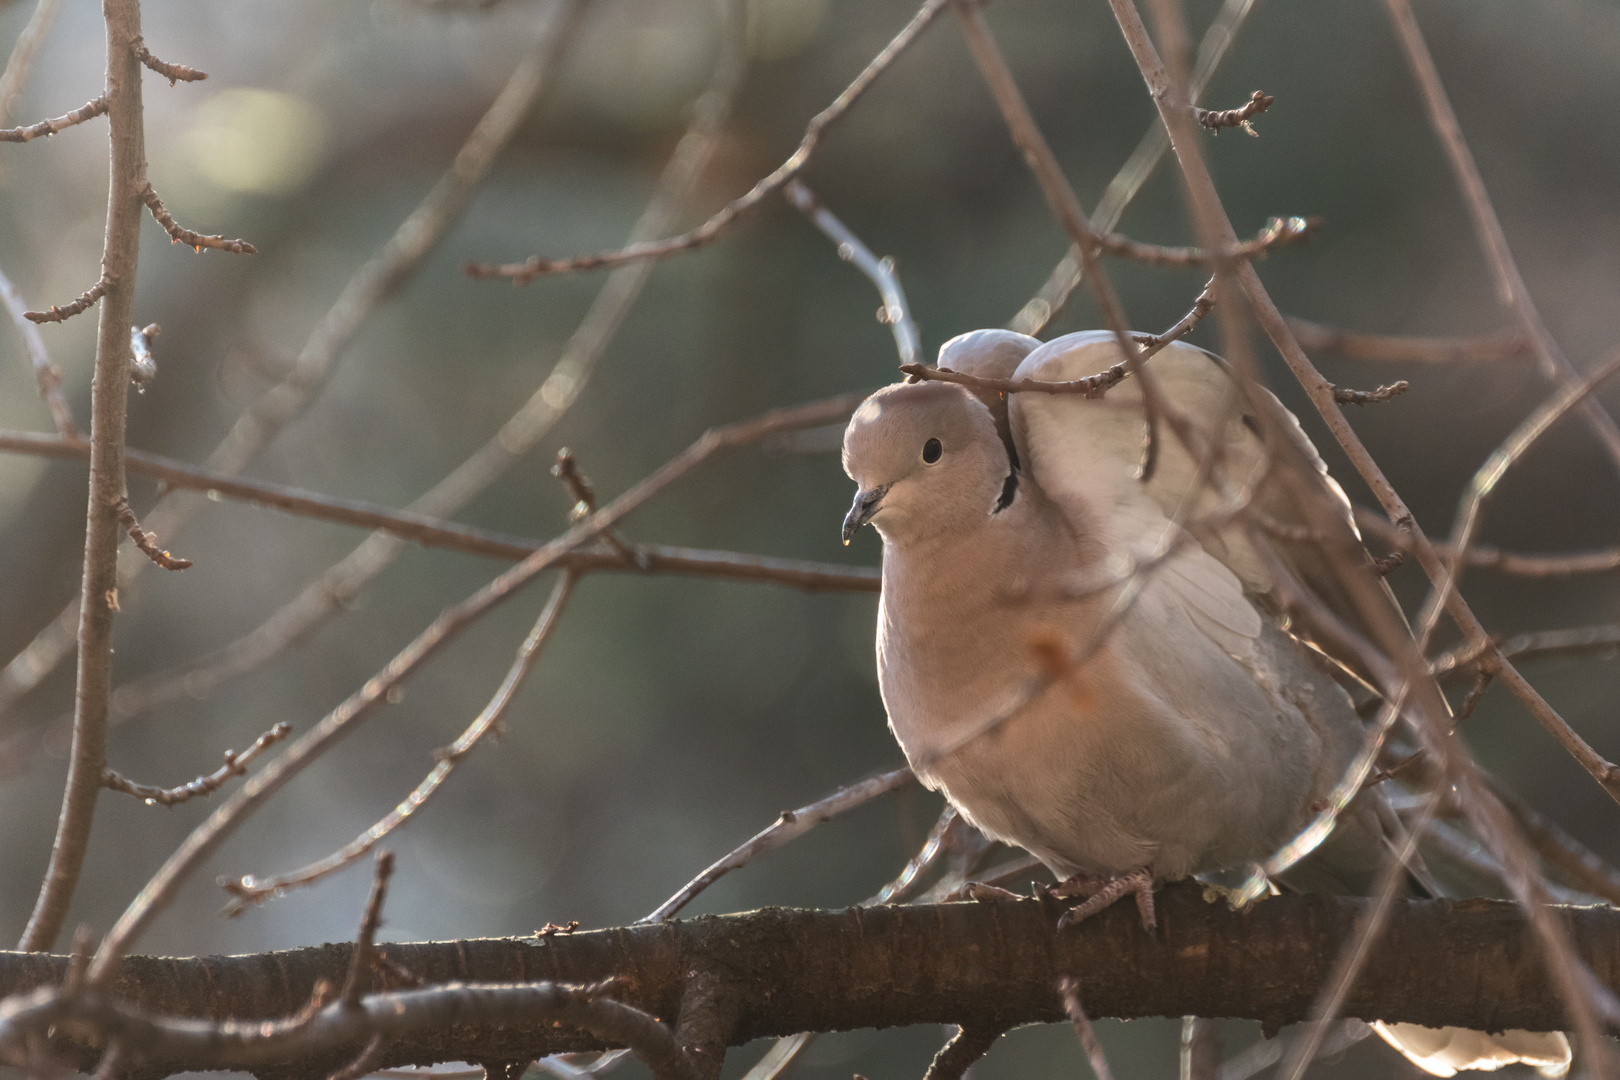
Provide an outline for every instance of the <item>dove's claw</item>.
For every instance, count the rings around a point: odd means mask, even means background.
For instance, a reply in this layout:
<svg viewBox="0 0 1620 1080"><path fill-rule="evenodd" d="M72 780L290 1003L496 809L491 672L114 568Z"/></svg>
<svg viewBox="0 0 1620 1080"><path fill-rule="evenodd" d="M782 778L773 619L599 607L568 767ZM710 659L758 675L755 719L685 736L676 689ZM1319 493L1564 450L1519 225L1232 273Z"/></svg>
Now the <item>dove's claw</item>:
<svg viewBox="0 0 1620 1080"><path fill-rule="evenodd" d="M1051 895L1061 898L1087 896L1083 903L1066 911L1059 920L1058 929L1077 923L1108 907L1129 893L1134 895L1143 929L1152 934L1156 927L1156 916L1153 895L1153 872L1145 866L1110 879L1101 880L1083 875L1076 875L1053 887Z"/></svg>

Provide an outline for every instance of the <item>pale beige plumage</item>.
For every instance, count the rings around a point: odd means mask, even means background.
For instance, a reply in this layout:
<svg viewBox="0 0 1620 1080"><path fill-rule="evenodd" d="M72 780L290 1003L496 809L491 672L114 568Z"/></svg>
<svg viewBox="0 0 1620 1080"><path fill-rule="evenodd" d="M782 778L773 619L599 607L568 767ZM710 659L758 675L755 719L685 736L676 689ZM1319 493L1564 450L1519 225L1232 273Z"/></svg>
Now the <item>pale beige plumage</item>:
<svg viewBox="0 0 1620 1080"><path fill-rule="evenodd" d="M1250 502L1288 521L1292 503L1267 480L1265 451L1225 366L1202 350L1172 344L1148 368L1167 403L1221 446L1220 467L1211 474L1171 436L1161 437L1156 472L1145 484L1138 476L1144 431L1138 382L1129 379L1100 400L1039 394L996 395L935 382L888 387L860 407L845 434L844 467L860 488L844 534L870 520L885 541L877 643L880 684L894 733L917 773L985 833L1032 851L1058 874L1115 877L1144 869L1159 881L1259 862L1297 834L1340 777L1363 740L1363 727L1325 660L1288 635L1278 622L1274 581L1235 509ZM1116 362L1118 351L1108 334L1073 335L1045 344L1003 331L980 331L946 343L939 364L977 375L1063 381L1094 373ZM1398 824L1375 792L1354 801L1327 843L1297 869L1292 885L1355 892L1366 889ZM1431 1073L1523 1059L1550 1069L1568 1064L1563 1036L1510 1032L1498 1037L1390 1025L1379 1032ZM1310 545L1278 546L1285 566L1314 585L1321 577ZM1285 436L1310 446L1295 422Z"/></svg>

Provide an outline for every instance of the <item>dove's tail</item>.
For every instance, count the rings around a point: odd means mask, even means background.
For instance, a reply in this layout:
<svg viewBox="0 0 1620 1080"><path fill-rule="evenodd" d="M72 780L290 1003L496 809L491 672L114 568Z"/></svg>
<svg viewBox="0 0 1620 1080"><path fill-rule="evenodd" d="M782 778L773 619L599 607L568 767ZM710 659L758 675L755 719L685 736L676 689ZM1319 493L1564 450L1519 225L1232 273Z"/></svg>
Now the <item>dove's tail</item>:
<svg viewBox="0 0 1620 1080"><path fill-rule="evenodd" d="M1494 1034L1454 1027L1432 1028L1414 1024L1374 1022L1371 1026L1387 1042L1420 1068L1435 1076L1450 1077L1463 1070L1495 1070L1507 1065L1522 1063L1532 1066L1544 1077L1563 1077L1571 1065L1571 1048L1564 1034L1510 1030Z"/></svg>

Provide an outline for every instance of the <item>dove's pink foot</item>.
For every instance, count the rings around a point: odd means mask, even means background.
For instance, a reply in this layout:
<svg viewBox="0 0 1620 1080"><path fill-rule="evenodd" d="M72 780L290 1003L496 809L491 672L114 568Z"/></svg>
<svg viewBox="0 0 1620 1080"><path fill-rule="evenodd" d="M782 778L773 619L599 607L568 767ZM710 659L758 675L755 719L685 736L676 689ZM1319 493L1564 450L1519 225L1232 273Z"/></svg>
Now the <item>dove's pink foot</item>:
<svg viewBox="0 0 1620 1080"><path fill-rule="evenodd" d="M1082 896L1087 898L1080 904L1066 911L1059 921L1058 928L1077 923L1108 907L1128 894L1134 895L1143 928L1151 934L1157 925L1153 894L1154 877L1150 869L1142 867L1108 879L1100 879L1081 874L1074 875L1052 888L1050 894L1059 898Z"/></svg>

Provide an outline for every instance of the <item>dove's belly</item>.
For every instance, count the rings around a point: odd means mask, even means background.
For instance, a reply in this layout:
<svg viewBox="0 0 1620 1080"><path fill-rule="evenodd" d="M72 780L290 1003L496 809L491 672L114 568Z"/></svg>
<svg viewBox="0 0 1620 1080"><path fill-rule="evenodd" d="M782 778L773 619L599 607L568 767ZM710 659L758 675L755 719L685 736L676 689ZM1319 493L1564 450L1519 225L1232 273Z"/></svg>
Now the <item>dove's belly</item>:
<svg viewBox="0 0 1620 1080"><path fill-rule="evenodd" d="M999 708L999 723L973 713L949 718L950 702L935 695L929 716L891 709L891 724L914 769L987 835L1028 849L1063 877L1075 873L1114 875L1145 866L1165 881L1263 859L1294 835L1308 818L1310 805L1337 778L1342 752L1325 748L1299 705L1266 690L1224 653L1179 649L1175 686L1222 687L1204 696L1168 693L1165 665L1142 662L1151 652L1125 628L1079 672L1065 677L1014 709ZM928 698L913 691L894 695L897 702Z"/></svg>

